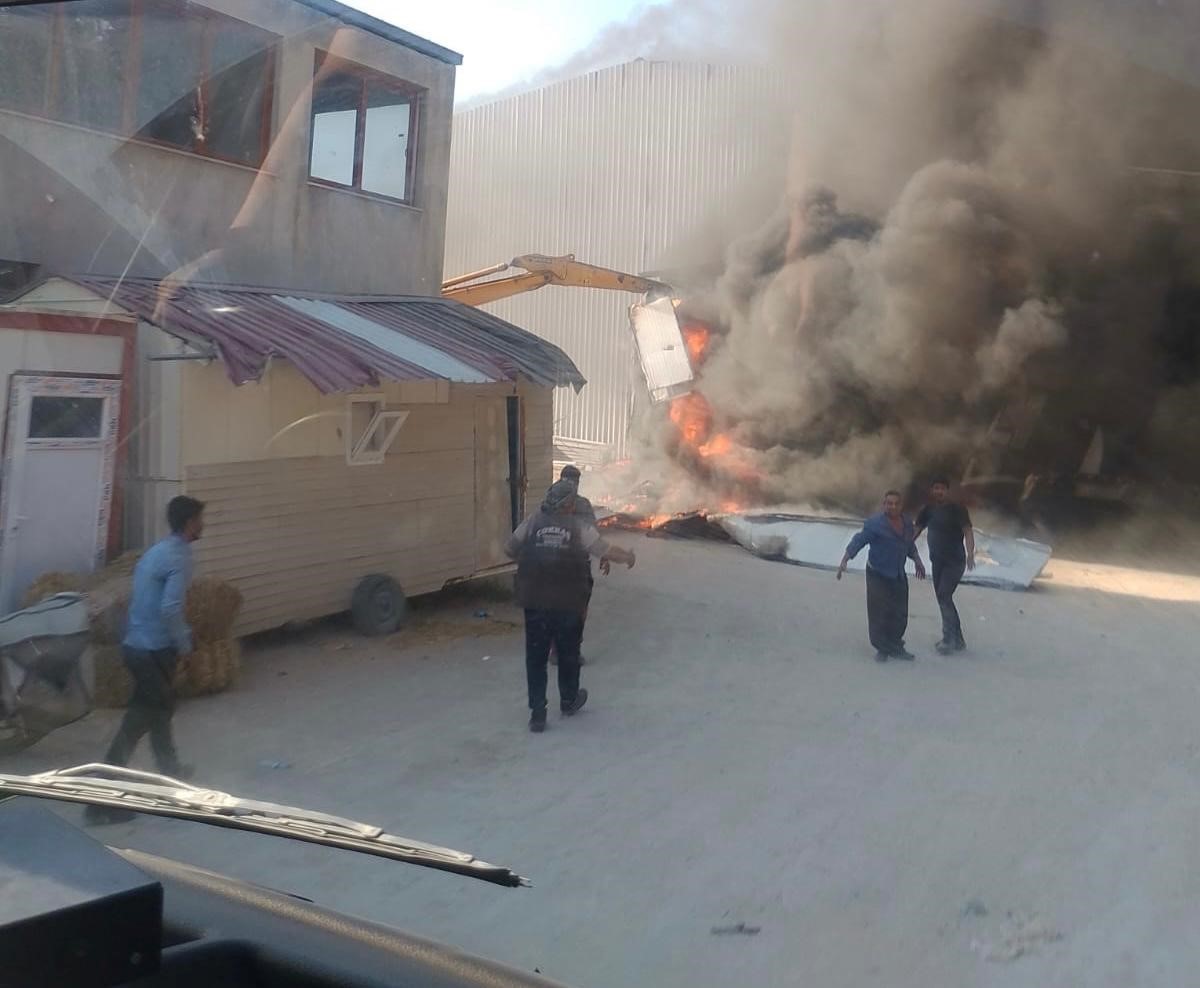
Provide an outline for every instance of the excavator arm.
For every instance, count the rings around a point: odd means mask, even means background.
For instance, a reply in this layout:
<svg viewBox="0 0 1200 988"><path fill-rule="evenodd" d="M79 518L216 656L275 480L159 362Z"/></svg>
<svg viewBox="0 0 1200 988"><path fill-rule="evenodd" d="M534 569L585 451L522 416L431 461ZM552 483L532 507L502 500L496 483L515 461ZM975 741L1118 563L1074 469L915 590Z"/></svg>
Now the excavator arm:
<svg viewBox="0 0 1200 988"><path fill-rule="evenodd" d="M662 282L577 261L573 254L558 257L530 254L516 257L511 261L449 279L442 284L441 295L475 307L550 285L624 291L654 297L671 295L671 288ZM484 279L514 269L522 272L502 278Z"/></svg>

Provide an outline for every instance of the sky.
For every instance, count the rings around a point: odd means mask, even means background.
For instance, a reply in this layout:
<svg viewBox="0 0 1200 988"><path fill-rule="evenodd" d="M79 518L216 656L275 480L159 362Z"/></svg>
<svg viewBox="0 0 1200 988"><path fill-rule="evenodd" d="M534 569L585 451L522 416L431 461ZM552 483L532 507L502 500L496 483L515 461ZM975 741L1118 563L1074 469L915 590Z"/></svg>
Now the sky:
<svg viewBox="0 0 1200 988"><path fill-rule="evenodd" d="M542 68L555 65L586 46L605 25L623 20L641 7L653 5L654 0L589 0L581 4L565 3L560 0L427 0L421 4L404 0L349 0L350 5L462 54L465 59L457 74L456 98L460 101L492 92L518 82Z"/></svg>

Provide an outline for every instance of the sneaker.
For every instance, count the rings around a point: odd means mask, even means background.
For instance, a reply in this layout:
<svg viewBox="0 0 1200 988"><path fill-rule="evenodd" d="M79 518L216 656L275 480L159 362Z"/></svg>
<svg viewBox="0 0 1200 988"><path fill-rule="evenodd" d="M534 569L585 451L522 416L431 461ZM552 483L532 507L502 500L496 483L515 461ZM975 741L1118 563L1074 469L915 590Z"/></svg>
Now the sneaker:
<svg viewBox="0 0 1200 988"><path fill-rule="evenodd" d="M876 651L875 656L875 661L879 663L886 663L889 657L888 654L882 651Z"/></svg>
<svg viewBox="0 0 1200 988"><path fill-rule="evenodd" d="M561 704L561 711L564 716L572 716L584 707L588 698L588 692L586 688L580 687L573 702L569 704Z"/></svg>
<svg viewBox="0 0 1200 988"><path fill-rule="evenodd" d="M529 730L533 733L543 733L547 725L547 719L546 708L530 712Z"/></svg>
<svg viewBox="0 0 1200 988"><path fill-rule="evenodd" d="M122 808L100 805L86 804L83 815L84 822L91 825L105 825L129 822L135 819L137 815L135 812Z"/></svg>

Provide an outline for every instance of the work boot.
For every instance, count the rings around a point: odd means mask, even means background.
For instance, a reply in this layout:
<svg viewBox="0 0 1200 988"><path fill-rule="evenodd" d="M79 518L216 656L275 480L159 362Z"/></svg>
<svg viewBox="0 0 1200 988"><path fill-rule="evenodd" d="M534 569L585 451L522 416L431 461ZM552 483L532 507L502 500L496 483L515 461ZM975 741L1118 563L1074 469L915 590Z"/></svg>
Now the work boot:
<svg viewBox="0 0 1200 988"><path fill-rule="evenodd" d="M131 821L137 817L136 812L121 808L101 805L87 804L84 809L83 818L85 823L91 825L102 825L122 823Z"/></svg>
<svg viewBox="0 0 1200 988"><path fill-rule="evenodd" d="M588 692L586 688L579 687L574 702L561 704L560 708L563 716L572 716L584 707L588 698Z"/></svg>
<svg viewBox="0 0 1200 988"><path fill-rule="evenodd" d="M529 730L533 733L544 733L547 723L547 709L544 707L538 710L531 711L529 726Z"/></svg>

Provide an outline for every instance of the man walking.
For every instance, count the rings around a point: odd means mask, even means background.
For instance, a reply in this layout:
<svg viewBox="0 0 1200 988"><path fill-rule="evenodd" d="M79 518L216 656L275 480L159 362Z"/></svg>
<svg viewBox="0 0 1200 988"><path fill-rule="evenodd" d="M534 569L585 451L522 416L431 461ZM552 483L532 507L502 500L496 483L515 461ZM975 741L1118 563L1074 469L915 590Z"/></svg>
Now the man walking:
<svg viewBox="0 0 1200 988"><path fill-rule="evenodd" d="M914 656L906 650L904 640L908 619L908 583L905 568L907 559L914 559L917 578L924 581L926 575L924 566L915 545L915 530L912 522L902 514L902 499L899 492L891 489L884 494L883 510L867 519L862 529L850 540L837 571L837 579L841 580L849 562L866 546L870 546L866 571L867 606L869 635L878 662L885 662L890 658L913 660Z"/></svg>
<svg viewBox="0 0 1200 988"><path fill-rule="evenodd" d="M506 553L517 562L517 587L519 602L525 611L526 665L531 732L540 733L545 730L547 718L547 664L552 644L558 656L557 674L561 713L568 716L577 713L587 701L588 691L579 686L579 650L590 589L590 556L635 565L635 554L607 543L594 526L575 516L577 497L574 483L560 479L548 490L541 508L516 529L506 545Z"/></svg>
<svg viewBox="0 0 1200 988"><path fill-rule="evenodd" d="M571 483L576 487L575 516L580 522L596 526L597 522L595 512L590 500L578 493L579 486L581 479L581 472L576 466L569 464L564 466L560 474L560 479ZM591 571L591 565L589 559L589 603L594 584L594 577ZM601 567L606 576L610 571L610 562L602 559ZM557 656L552 647L550 663L557 665ZM582 666L587 663L581 651L578 664ZM584 622L586 626L587 608L584 610Z"/></svg>
<svg viewBox="0 0 1200 988"><path fill-rule="evenodd" d="M942 620L942 640L935 646L940 655L964 650L966 646L960 619L953 596L966 571L975 569L975 548L972 522L965 506L949 499L949 485L946 479L939 477L934 480L930 488L930 500L917 516L915 527L916 536L927 530L932 581Z"/></svg>
<svg viewBox="0 0 1200 988"><path fill-rule="evenodd" d="M173 681L178 659L192 652L192 634L185 617L186 599L192 571L192 544L202 535L204 504L190 497L178 495L169 502L166 513L171 533L148 550L137 563L133 575L126 630L122 642L123 657L134 683L133 693L121 723L104 759L107 764L125 766L142 737L148 733L152 752L159 772L174 777L189 778L191 770L180 763L173 737L172 720L175 704ZM89 806L87 816L95 822L115 819L119 814Z"/></svg>

